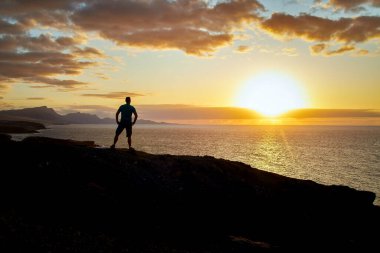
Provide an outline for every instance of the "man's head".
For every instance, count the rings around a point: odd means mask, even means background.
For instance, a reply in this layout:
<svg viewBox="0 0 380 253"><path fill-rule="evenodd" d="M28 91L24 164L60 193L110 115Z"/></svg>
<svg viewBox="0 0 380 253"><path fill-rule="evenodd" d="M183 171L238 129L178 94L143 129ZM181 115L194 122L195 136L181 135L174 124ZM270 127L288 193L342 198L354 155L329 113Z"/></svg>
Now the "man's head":
<svg viewBox="0 0 380 253"><path fill-rule="evenodd" d="M131 102L131 98L130 97L126 97L125 100L127 104L130 104Z"/></svg>

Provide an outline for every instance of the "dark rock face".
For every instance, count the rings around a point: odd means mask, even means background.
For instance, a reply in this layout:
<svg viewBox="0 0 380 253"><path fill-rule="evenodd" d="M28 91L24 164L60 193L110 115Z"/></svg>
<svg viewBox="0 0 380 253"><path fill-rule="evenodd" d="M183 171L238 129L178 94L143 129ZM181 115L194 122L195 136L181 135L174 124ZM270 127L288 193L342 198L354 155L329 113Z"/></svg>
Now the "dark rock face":
<svg viewBox="0 0 380 253"><path fill-rule="evenodd" d="M39 123L24 121L8 121L0 120L0 133L36 133L37 131L38 130L45 129L45 127L43 124Z"/></svg>
<svg viewBox="0 0 380 253"><path fill-rule="evenodd" d="M0 195L2 202L0 210L0 237L1 247L18 251L55 252L256 252L294 250L298 251L353 250L365 251L379 246L376 240L377 234L370 232L370 227L378 228L380 217L379 207L373 205L374 193L355 190L345 186L324 186L311 181L294 179L255 169L245 164L206 156L202 157L158 155L122 150L95 149L93 142L78 142L32 137L20 142L14 142L5 137L0 139L0 145L3 150L0 173Z"/></svg>

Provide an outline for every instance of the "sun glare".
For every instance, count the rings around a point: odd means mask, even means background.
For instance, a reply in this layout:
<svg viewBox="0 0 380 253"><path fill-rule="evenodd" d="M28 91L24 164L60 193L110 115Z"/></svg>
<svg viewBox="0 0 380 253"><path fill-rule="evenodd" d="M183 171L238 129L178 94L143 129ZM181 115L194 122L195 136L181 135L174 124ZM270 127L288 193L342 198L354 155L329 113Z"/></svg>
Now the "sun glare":
<svg viewBox="0 0 380 253"><path fill-rule="evenodd" d="M300 86L295 80L288 76L277 72L265 72L254 77L246 82L238 93L235 104L240 107L250 108L266 116L271 117L277 116L290 110L305 107L306 103L304 95Z"/></svg>

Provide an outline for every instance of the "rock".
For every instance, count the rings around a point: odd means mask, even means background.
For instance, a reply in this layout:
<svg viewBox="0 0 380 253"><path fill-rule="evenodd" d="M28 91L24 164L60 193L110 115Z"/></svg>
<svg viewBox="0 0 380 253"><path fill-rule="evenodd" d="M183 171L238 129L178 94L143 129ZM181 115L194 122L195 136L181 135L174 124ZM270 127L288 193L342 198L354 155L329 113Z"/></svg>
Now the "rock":
<svg viewBox="0 0 380 253"><path fill-rule="evenodd" d="M8 121L0 120L0 133L37 133L37 130L45 129L45 127L43 124L34 122L24 121Z"/></svg>
<svg viewBox="0 0 380 253"><path fill-rule="evenodd" d="M162 155L154 155L138 151L100 149L94 147L94 143L36 137L30 137L18 143L0 135L0 144L2 148L2 164L0 172L0 198L2 202L0 210L0 237L7 247L24 251L34 249L38 252L56 251L67 252L74 248L78 252L121 252L125 251L146 252L253 252L333 250L354 250L379 249L377 234L371 232L367 227L380 227L380 208L373 205L374 193L356 190L345 186L326 186L307 180L295 179L256 169L242 163L209 157Z"/></svg>

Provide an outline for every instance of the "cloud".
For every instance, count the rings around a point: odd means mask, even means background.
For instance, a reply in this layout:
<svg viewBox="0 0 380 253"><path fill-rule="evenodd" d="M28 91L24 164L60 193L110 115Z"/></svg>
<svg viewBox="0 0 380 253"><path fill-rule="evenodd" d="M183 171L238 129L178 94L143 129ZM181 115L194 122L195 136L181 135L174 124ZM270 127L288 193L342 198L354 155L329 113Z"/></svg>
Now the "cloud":
<svg viewBox="0 0 380 253"><path fill-rule="evenodd" d="M355 53L359 56L364 56L369 54L369 51L364 49L360 49L362 50L359 50Z"/></svg>
<svg viewBox="0 0 380 253"><path fill-rule="evenodd" d="M102 52L95 48L91 47L84 47L83 49L76 47L73 51L76 55L88 58L95 57L104 57L104 54Z"/></svg>
<svg viewBox="0 0 380 253"><path fill-rule="evenodd" d="M373 7L380 7L380 0L330 0L327 2L327 6L329 7L333 7L337 9L342 9L348 11L357 11L362 10L362 6L367 4ZM314 2L320 3L321 1L322 0L317 0Z"/></svg>
<svg viewBox="0 0 380 253"><path fill-rule="evenodd" d="M115 0L105 1L88 0L84 2L75 0L63 0L51 1L37 0L33 1L19 0L0 1L0 80L4 83L29 83L38 84L31 86L39 88L49 86L61 88L82 88L84 83L67 76L79 75L86 69L97 64L95 58L104 57L104 53L95 48L85 46L86 38L84 34L94 32L104 38L112 41L119 45L156 49L179 49L190 55L209 56L219 48L231 44L235 38L233 32L247 24L260 20L259 13L265 8L256 0L238 0L210 2L202 0L181 0L177 1L155 0L140 1L132 0L119 1Z"/></svg>
<svg viewBox="0 0 380 253"><path fill-rule="evenodd" d="M45 100L45 98L41 97L29 97L25 99L29 100Z"/></svg>
<svg viewBox="0 0 380 253"><path fill-rule="evenodd" d="M317 44L310 47L311 53L315 55L320 54L324 55L325 56L330 56L342 54L347 52L356 50L356 47L355 47L351 45L344 45L334 50L329 50L329 46L323 43L319 43L321 44Z"/></svg>
<svg viewBox="0 0 380 253"><path fill-rule="evenodd" d="M237 47L235 51L239 53L244 53L248 52L252 50L252 47L245 45L241 45Z"/></svg>
<svg viewBox="0 0 380 253"><path fill-rule="evenodd" d="M326 54L330 56L331 55L336 55L351 51L352 51L356 49L354 46L346 45L344 46L343 46L336 50L327 51Z"/></svg>
<svg viewBox="0 0 380 253"><path fill-rule="evenodd" d="M326 44L322 43L318 43L320 44L312 45L310 48L310 49L313 55L314 54L319 54L323 52L326 48L327 47Z"/></svg>
<svg viewBox="0 0 380 253"><path fill-rule="evenodd" d="M15 24L10 23L5 21L1 19L0 20L0 33L13 34L15 35L24 33L26 30L26 28L22 25L17 23Z"/></svg>
<svg viewBox="0 0 380 253"><path fill-rule="evenodd" d="M144 94L135 93L127 92L109 92L111 93L93 94L82 94L82 96L89 97L105 98L114 99L123 99L123 100L128 96L132 97L145 96Z"/></svg>
<svg viewBox="0 0 380 253"><path fill-rule="evenodd" d="M57 76L69 76L81 74L83 70L91 66L95 65L95 62L83 60L90 58L103 56L101 52L93 48L85 47L81 49L81 45L85 42L85 37L74 34L73 36L53 36L47 33L34 36L30 29L37 28L38 15L32 19L26 19L24 15L32 15L46 8L54 8L58 6L62 6L63 1L56 1L62 4L47 4L48 1L21 1L4 1L0 3L0 80L4 83L33 83L68 88L80 87L84 83L70 79L66 80L61 80L54 77ZM40 3L43 8L36 8ZM51 15L54 15L54 10Z"/></svg>
<svg viewBox="0 0 380 253"><path fill-rule="evenodd" d="M82 85L82 82L71 80L60 80L51 78L51 76L58 75L79 75L83 69L94 64L93 62L77 61L74 55L57 52L28 52L24 53L10 52L0 52L0 77L4 79L7 83L16 80L21 80L28 83L50 84L51 85L72 87L78 85Z"/></svg>
<svg viewBox="0 0 380 253"><path fill-rule="evenodd" d="M8 33L8 29L0 29L0 77L3 82L9 83L20 82L46 84L56 86L72 88L84 83L72 80L59 80L51 77L58 75L78 75L86 68L95 65L95 62L81 60L78 58L89 58L95 56L99 57L103 56L101 52L93 48L86 47L82 50L79 46L83 42L83 38L77 36L69 37L65 36L53 37L48 34L42 34L38 36L32 36L28 33L20 34Z"/></svg>
<svg viewBox="0 0 380 253"><path fill-rule="evenodd" d="M161 120L203 120L216 119L214 120L223 119L229 120L242 119L255 119L261 117L260 115L251 110L243 108L229 107L205 107L186 105L136 105L138 112L144 119Z"/></svg>
<svg viewBox="0 0 380 253"><path fill-rule="evenodd" d="M259 19L257 12L265 8L255 0L234 0L226 2L219 2L212 6L208 5L205 1L197 0L167 1L130 1L94 1L87 4L74 13L71 18L76 25L86 31L96 31L104 38L111 40L120 45L159 49L179 49L189 54L201 56L210 54L220 47L231 43L233 39L232 31Z"/></svg>
<svg viewBox="0 0 380 253"><path fill-rule="evenodd" d="M300 38L308 41L317 42L327 42L344 43L345 45L339 50L330 52L330 55L337 54L353 50L356 43L365 42L374 39L380 39L380 17L376 16L361 16L354 18L342 18L335 20L314 16L307 14L302 14L299 16L294 16L282 13L275 13L269 18L261 23L261 28L277 37L288 39L291 38ZM325 44L321 43L311 47L312 53L319 53L324 50Z"/></svg>
<svg viewBox="0 0 380 253"><path fill-rule="evenodd" d="M291 111L282 115L281 117L286 118L342 118L353 118L360 117L358 118L366 117L370 118L371 117L380 117L380 111L373 110L367 109L300 109L292 111Z"/></svg>
<svg viewBox="0 0 380 253"><path fill-rule="evenodd" d="M102 110L107 111L112 110L114 113L115 109L114 107L113 107L101 105L71 105L67 107L71 109L76 109L93 110Z"/></svg>
<svg viewBox="0 0 380 253"><path fill-rule="evenodd" d="M123 38L117 43L122 45L124 44L143 48L166 49L179 49L191 55L203 56L208 55L219 47L232 43L233 36L229 34L219 34L213 35L205 31L189 29L173 29L175 30L148 31L136 32Z"/></svg>
<svg viewBox="0 0 380 253"><path fill-rule="evenodd" d="M141 116L146 119L159 120L223 120L221 119L230 120L239 120L262 119L261 115L249 109L233 107L206 107L187 105L135 105L136 109ZM317 118L380 118L380 111L365 109L297 109L281 115L281 118L292 118L296 119Z"/></svg>
<svg viewBox="0 0 380 253"><path fill-rule="evenodd" d="M43 83L61 87L62 88L69 88L67 89L75 88L78 86L84 85L87 83L74 80L62 80L49 78L41 77L33 77L35 78L30 78L26 79L28 82L33 83ZM45 86L41 87L41 86L37 88L49 87L51 86ZM35 86L30 86L33 87Z"/></svg>

